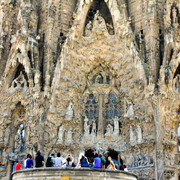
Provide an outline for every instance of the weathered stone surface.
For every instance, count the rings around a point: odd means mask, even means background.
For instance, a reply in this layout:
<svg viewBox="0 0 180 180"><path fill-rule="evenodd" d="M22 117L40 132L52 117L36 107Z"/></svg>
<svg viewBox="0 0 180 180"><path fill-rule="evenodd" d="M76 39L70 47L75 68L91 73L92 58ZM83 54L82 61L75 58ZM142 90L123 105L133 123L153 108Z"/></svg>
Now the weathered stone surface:
<svg viewBox="0 0 180 180"><path fill-rule="evenodd" d="M59 179L62 177L69 177L69 179L76 180L80 180L84 179L89 180L107 180L105 179L112 180L117 180L115 179L122 180L136 180L137 178L136 176L130 173L116 170L117 171L101 169L97 169L81 168L82 169L76 168L41 168L39 169L26 170L13 173L13 175L12 179L14 180L18 180L31 179L31 180L40 179L45 180L43 179L50 180L54 180Z"/></svg>
<svg viewBox="0 0 180 180"><path fill-rule="evenodd" d="M0 146L0 178L9 179L11 172L11 168L15 160L24 160L27 153L31 153L34 160L37 150L41 150L46 159L53 150L56 154L59 150L64 155L70 152L74 157L76 162L81 151L85 152L89 150L101 152L104 156L106 151L120 152L122 157L130 172L136 173L141 179L178 179L178 165L180 160L179 151L177 145L180 140L177 131L180 120L180 9L180 0L126 0L32 0L0 0L0 7Z"/></svg>

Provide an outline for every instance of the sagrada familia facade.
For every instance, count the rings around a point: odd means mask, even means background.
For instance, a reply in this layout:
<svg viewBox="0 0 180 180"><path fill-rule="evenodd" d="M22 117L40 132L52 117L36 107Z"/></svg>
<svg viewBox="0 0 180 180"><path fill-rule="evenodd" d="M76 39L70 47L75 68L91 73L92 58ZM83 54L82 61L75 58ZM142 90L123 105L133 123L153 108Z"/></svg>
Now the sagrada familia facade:
<svg viewBox="0 0 180 180"><path fill-rule="evenodd" d="M52 152L70 153L77 159L79 152L85 152L88 157L93 152L108 152L115 156L119 151L130 172L135 173L140 179L174 180L179 178L180 147L180 127L178 132L180 120L180 0L175 0L0 0L0 180L10 179L15 160L23 160L29 152L35 157L37 150L41 150L42 154L46 157Z"/></svg>

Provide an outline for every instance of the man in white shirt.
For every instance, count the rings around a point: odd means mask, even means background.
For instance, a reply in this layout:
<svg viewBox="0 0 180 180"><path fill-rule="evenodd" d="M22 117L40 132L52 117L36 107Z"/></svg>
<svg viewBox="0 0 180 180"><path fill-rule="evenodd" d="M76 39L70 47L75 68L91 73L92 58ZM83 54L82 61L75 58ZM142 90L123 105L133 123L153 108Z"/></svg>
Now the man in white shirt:
<svg viewBox="0 0 180 180"><path fill-rule="evenodd" d="M63 163L61 158L60 157L61 155L58 151L57 156L55 159L55 163L54 167L62 167L62 165Z"/></svg>

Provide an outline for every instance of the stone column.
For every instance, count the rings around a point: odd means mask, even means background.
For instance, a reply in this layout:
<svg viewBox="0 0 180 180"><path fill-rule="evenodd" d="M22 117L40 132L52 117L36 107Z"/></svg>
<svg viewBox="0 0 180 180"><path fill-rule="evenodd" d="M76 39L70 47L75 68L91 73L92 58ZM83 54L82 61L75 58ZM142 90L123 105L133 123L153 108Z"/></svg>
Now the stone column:
<svg viewBox="0 0 180 180"><path fill-rule="evenodd" d="M98 130L97 134L99 137L103 137L104 130L103 115L103 107L102 109L103 103L103 96L102 92L99 96L99 115L98 124L98 128L97 132Z"/></svg>

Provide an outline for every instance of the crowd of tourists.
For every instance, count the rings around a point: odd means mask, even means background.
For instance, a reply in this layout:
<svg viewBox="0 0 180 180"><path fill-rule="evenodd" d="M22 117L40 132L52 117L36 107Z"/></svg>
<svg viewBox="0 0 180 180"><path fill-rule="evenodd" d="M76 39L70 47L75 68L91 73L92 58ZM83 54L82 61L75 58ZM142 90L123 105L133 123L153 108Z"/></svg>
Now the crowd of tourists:
<svg viewBox="0 0 180 180"><path fill-rule="evenodd" d="M74 159L71 154L68 154L65 158L61 157L61 156L60 152L58 152L56 157L55 158L55 154L52 153L47 159L45 162L43 155L42 157L40 150L39 152L38 150L35 160L35 167L37 168L46 166L47 167L75 167L94 168L105 168L114 170L117 169L127 171L127 169L125 165L123 163L123 159L122 161L121 157L119 153L116 159L118 160L116 160L111 158L111 156L107 156L105 160L102 156L102 154L98 154L96 153L93 157L89 158L87 158L82 152L79 156L78 163L76 164L74 163ZM27 168L33 168L34 165L31 154L29 154L28 153L27 158L24 163L24 167ZM21 164L19 161L16 165L15 169L17 170L21 170Z"/></svg>

